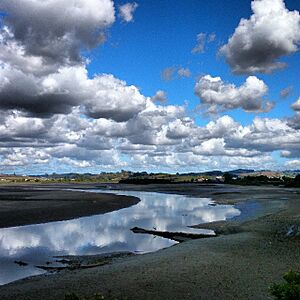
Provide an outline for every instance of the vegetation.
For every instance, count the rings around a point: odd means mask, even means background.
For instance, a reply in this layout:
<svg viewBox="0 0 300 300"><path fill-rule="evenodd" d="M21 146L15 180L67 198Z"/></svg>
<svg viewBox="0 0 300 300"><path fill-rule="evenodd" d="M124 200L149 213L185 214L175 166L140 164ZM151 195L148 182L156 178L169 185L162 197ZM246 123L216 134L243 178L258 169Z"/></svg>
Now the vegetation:
<svg viewBox="0 0 300 300"><path fill-rule="evenodd" d="M216 183L222 181L222 172L218 171L203 173L185 173L181 174L177 173L176 174L160 173L134 172L122 170L121 172L102 172L98 174L92 174L88 173L82 174L75 173L59 174L50 174L30 176L6 175L0 175L0 183L6 184L7 183L37 183L35 182L44 183L94 183L132 183L137 184L162 183L184 183L203 182L207 183L211 182Z"/></svg>
<svg viewBox="0 0 300 300"><path fill-rule="evenodd" d="M55 173L51 174L29 176L11 175L0 174L0 183L6 184L9 183L109 183L144 184L159 184L182 183L220 183L244 185L270 185L292 187L300 187L300 170L296 171L279 172L267 171L259 171L239 169L224 173L220 171L213 171L197 173L178 173L174 174L166 173L158 173L134 172L122 170L119 172L102 172L98 174L85 173L81 174L76 173L58 174Z"/></svg>
<svg viewBox="0 0 300 300"><path fill-rule="evenodd" d="M272 185L277 186L281 185L287 187L300 187L300 174L294 177L282 176L284 177L269 177L265 175L251 176L250 175L241 177L234 176L233 174L227 172L223 174L224 179L224 183L228 184L249 185Z"/></svg>
<svg viewBox="0 0 300 300"><path fill-rule="evenodd" d="M285 182L285 185L288 187L300 187L300 174L299 174L294 177L296 178L292 178L284 177L283 178Z"/></svg>
<svg viewBox="0 0 300 300"><path fill-rule="evenodd" d="M278 300L299 300L300 298L300 272L290 271L283 275L284 282L283 283L275 284L271 285L270 289L270 293Z"/></svg>

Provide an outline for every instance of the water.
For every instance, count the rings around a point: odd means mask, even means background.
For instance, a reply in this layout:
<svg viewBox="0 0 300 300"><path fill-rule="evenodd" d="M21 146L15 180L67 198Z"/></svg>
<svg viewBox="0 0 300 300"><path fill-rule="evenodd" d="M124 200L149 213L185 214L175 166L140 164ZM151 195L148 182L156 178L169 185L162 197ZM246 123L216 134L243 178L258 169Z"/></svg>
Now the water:
<svg viewBox="0 0 300 300"><path fill-rule="evenodd" d="M138 204L124 209L104 214L64 221L41 224L0 229L0 281L1 285L26 277L45 273L34 266L39 265L44 265L47 261L55 264L55 255L87 255L121 251L130 251L138 253L151 252L177 244L171 240L146 234L135 234L129 229L136 226L146 229L155 229L161 231L201 232L214 233L210 231L189 228L186 226L230 218L239 215L240 211L232 206L224 205L210 206L211 200L207 198L194 198L181 195L128 191L108 191L111 193L140 197L141 201ZM28 266L19 266L14 261L25 261ZM93 190L93 192L109 192L102 190Z"/></svg>

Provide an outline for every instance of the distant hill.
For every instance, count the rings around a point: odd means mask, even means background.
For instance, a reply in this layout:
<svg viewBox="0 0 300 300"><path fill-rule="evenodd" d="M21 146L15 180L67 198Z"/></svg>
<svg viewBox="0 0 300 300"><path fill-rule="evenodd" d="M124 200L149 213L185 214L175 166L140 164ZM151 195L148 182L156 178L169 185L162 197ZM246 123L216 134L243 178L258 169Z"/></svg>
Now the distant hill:
<svg viewBox="0 0 300 300"><path fill-rule="evenodd" d="M235 169L237 170L232 170L227 173L229 173L235 175L250 173L255 173L255 170L249 169Z"/></svg>
<svg viewBox="0 0 300 300"><path fill-rule="evenodd" d="M199 173L199 175L215 176L221 176L225 173L219 170L212 170L214 171L210 171Z"/></svg>
<svg viewBox="0 0 300 300"><path fill-rule="evenodd" d="M277 180L282 181L286 181L290 178L295 178L300 172L300 170L291 170L277 171L265 170L243 169L241 168L228 171L214 170L201 172L173 173L163 173L165 172L149 173L144 171L140 172L135 172L123 170L115 172L83 173L77 173L73 172L67 173L55 173L39 175L24 175L0 174L0 183L15 182L93 182L114 183L118 182L139 184L143 181L143 184L158 183L183 183L187 182L194 183L220 183L224 182L224 174L228 174L236 179L242 179L251 182L255 179L246 177L265 177L272 181Z"/></svg>

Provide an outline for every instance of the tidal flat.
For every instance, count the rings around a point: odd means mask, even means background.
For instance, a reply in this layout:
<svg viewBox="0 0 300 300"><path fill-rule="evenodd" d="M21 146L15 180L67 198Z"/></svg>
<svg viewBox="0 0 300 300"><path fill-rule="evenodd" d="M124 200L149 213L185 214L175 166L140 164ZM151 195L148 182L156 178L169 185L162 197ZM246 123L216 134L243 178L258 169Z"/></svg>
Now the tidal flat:
<svg viewBox="0 0 300 300"><path fill-rule="evenodd" d="M214 222L201 220L199 224L192 227L213 231L219 235L213 238L195 239L150 253L135 255L120 255L111 259L104 259L107 263L99 263L100 258L96 255L80 257L83 263L90 259L90 263L98 262L99 265L92 268L67 270L50 275L40 275L20 280L0 287L0 299L63 299L66 293L75 293L80 296L91 296L96 293L121 299L272 299L268 291L269 284L281 279L282 274L290 269L299 271L300 247L299 229L300 225L300 190L275 187L245 187L224 185L179 184L138 186L130 185L119 185L83 184L83 185L4 187L0 191L0 212L6 217L7 223L1 218L1 226L5 227L61 220L107 212L101 199L105 199L111 212L110 199L121 202L120 207L115 203L115 209L136 204L139 200L134 197L117 196L70 191L62 192L61 189L97 189L154 192L189 196L195 198L211 198L211 205L232 205L236 209L240 210L241 214L234 214L227 220ZM86 201L91 205L98 201L102 203L102 208L70 214L76 201L75 194L77 194L80 203ZM36 213L40 206L42 212L51 202L55 203L51 218L46 214L42 217L43 213L37 214L38 222L30 212L30 203L35 203L32 209ZM23 209L28 216L17 223L12 222L16 217L9 219L8 215L14 215L14 208L20 216ZM17 198L15 193L11 193L14 189L27 196ZM63 207L59 218L55 218L56 211L60 211L59 207ZM66 193L69 199L63 199L61 193ZM70 260L78 260L78 257L69 257Z"/></svg>

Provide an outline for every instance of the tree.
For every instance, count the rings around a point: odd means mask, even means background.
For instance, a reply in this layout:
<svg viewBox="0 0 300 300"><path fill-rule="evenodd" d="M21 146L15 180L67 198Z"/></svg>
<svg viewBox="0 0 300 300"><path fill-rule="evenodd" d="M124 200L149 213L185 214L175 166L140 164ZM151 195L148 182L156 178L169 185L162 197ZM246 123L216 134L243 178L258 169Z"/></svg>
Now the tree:
<svg viewBox="0 0 300 300"><path fill-rule="evenodd" d="M295 186L300 187L300 174L298 174L294 179L294 184Z"/></svg>
<svg viewBox="0 0 300 300"><path fill-rule="evenodd" d="M226 174L225 172L223 176L224 180L224 183L232 183L233 176L229 173L227 171Z"/></svg>

